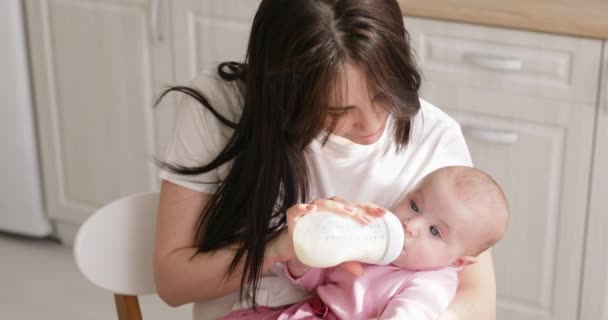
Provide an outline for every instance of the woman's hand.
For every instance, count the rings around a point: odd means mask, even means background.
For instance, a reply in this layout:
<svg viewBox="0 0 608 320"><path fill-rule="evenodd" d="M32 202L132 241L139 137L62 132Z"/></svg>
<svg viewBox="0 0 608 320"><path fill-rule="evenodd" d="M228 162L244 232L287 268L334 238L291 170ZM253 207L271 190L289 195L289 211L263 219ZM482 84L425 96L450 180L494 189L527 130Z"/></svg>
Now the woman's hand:
<svg viewBox="0 0 608 320"><path fill-rule="evenodd" d="M288 224L288 228L284 228L278 236L274 240L269 243L267 248L277 262L286 262L295 258L295 251L293 245L293 228L297 219L309 211L314 211L316 206L309 204L296 204L288 209L286 213L286 219Z"/></svg>
<svg viewBox="0 0 608 320"><path fill-rule="evenodd" d="M350 201L336 196L329 199L318 199L310 202L318 207L317 211L328 211L333 213L350 217L362 224L368 224L375 218L383 216L387 210L371 203L356 202Z"/></svg>

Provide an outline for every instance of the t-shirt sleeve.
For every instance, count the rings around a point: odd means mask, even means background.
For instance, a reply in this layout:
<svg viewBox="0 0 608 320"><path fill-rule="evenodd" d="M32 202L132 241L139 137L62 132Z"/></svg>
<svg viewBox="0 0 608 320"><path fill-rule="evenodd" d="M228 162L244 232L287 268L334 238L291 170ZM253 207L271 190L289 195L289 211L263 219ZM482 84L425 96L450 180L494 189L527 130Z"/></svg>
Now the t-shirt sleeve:
<svg viewBox="0 0 608 320"><path fill-rule="evenodd" d="M199 102L187 95L179 94L180 101L177 106L174 130L162 160L172 165L188 167L197 167L205 165L212 161L226 145L230 137L232 130L221 122L214 114ZM232 121L239 116L235 110L240 102L236 96L237 92L235 87L223 83L215 76L208 72L200 75L191 82L189 86L196 89L205 95L211 104L218 112ZM173 173L166 169L161 169L160 178L195 191L213 193L217 190L220 182L227 174L232 162L228 162L217 168L201 174L193 175L185 175Z"/></svg>
<svg viewBox="0 0 608 320"><path fill-rule="evenodd" d="M459 124L455 121L450 121L443 130L438 146L428 166L430 170L429 173L434 170L442 167L451 166L473 166L469 150Z"/></svg>
<svg viewBox="0 0 608 320"><path fill-rule="evenodd" d="M419 272L411 278L401 291L391 298L382 313L380 319L405 319L428 320L436 320L445 311L455 295L458 284L458 277L456 269L452 268L445 268L440 270Z"/></svg>
<svg viewBox="0 0 608 320"><path fill-rule="evenodd" d="M437 169L448 166L472 166L472 160L464 137L461 130L460 126L456 121L441 110L425 101L421 100L422 110L414 117L411 139L405 152L410 155L405 161L408 173L406 175L408 183L403 190L400 198L412 189L423 178L430 173Z"/></svg>

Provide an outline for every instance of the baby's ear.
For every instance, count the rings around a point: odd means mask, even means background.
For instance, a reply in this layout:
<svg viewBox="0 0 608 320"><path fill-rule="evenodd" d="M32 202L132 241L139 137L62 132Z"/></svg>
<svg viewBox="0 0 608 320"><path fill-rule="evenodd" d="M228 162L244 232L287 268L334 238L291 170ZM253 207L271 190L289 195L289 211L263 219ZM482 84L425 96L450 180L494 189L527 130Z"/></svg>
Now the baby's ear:
<svg viewBox="0 0 608 320"><path fill-rule="evenodd" d="M452 266L457 268L461 268L467 265L473 264L477 262L477 258L472 256L465 256L463 257L458 259L452 263Z"/></svg>

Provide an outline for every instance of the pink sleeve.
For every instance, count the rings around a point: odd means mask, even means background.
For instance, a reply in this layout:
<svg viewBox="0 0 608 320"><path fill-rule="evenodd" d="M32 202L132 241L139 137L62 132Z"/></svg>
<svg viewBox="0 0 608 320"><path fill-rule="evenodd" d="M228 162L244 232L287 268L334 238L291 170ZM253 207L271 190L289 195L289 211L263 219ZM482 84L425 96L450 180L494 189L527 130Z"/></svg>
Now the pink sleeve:
<svg viewBox="0 0 608 320"><path fill-rule="evenodd" d="M284 268L286 277L307 291L310 292L314 291L316 288L324 282L326 273L328 272L329 268L312 268L306 273L302 276L298 278L294 278L289 271L289 269L286 264Z"/></svg>
<svg viewBox="0 0 608 320"><path fill-rule="evenodd" d="M458 285L458 275L456 269L452 268L447 268L439 270L419 272L411 278L401 291L394 296L388 303L381 316L380 319L397 319L436 320L447 308L454 296Z"/></svg>

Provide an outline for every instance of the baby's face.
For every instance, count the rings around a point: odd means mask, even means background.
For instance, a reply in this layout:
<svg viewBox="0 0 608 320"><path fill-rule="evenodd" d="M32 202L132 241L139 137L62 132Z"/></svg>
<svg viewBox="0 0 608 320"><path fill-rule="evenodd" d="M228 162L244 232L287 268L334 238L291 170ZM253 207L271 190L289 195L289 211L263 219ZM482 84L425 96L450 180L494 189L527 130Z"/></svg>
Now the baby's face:
<svg viewBox="0 0 608 320"><path fill-rule="evenodd" d="M457 197L453 190L452 184L441 176L437 177L432 175L422 180L420 184L394 207L392 211L402 223L405 235L405 240L402 254L391 264L410 270L425 270L445 267L451 265L459 266L468 259L473 257L465 257L470 248L477 242L468 230L475 228L483 228L481 224Z"/></svg>

